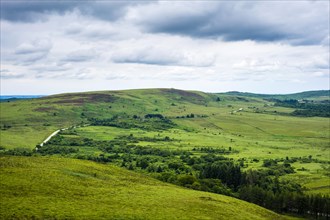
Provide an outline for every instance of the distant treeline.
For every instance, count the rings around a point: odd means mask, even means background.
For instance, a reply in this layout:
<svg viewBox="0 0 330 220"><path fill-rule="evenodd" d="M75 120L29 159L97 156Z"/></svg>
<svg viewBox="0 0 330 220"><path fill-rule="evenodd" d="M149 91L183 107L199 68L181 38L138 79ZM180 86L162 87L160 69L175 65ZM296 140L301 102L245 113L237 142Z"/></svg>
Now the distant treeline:
<svg viewBox="0 0 330 220"><path fill-rule="evenodd" d="M295 108L296 110L291 113L292 115L297 116L311 117L315 116L322 117L330 117L330 102L328 101L323 101L315 103L307 100L299 101L294 99L284 100L273 99L272 101L275 101L275 106L287 107L291 108Z"/></svg>
<svg viewBox="0 0 330 220"><path fill-rule="evenodd" d="M299 93L289 94L282 94L284 95L278 94L257 94L253 93L239 92L235 91L224 93L225 94L236 96L249 97L261 98L268 99L289 100L287 99L303 99L319 97L323 96L328 97L330 96L330 90L319 90L317 91L308 91Z"/></svg>
<svg viewBox="0 0 330 220"><path fill-rule="evenodd" d="M42 97L42 95L17 95L1 96L0 94L0 102L5 102L16 101L24 99L32 99Z"/></svg>

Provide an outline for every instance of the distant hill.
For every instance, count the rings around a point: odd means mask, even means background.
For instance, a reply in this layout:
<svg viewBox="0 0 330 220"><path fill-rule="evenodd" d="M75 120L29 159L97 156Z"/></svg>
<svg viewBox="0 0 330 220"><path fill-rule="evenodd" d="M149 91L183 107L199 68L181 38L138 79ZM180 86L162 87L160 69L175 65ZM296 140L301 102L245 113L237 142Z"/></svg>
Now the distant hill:
<svg viewBox="0 0 330 220"><path fill-rule="evenodd" d="M43 96L44 95L6 95L2 96L1 94L0 98L0 102L11 101L15 101L25 99L39 98Z"/></svg>
<svg viewBox="0 0 330 220"><path fill-rule="evenodd" d="M223 94L239 96L250 97L268 99L278 99L282 100L289 99L306 99L311 98L326 97L330 97L330 90L320 90L316 91L307 91L298 93L288 94L260 94L244 92L232 91L224 93L220 93L218 94Z"/></svg>

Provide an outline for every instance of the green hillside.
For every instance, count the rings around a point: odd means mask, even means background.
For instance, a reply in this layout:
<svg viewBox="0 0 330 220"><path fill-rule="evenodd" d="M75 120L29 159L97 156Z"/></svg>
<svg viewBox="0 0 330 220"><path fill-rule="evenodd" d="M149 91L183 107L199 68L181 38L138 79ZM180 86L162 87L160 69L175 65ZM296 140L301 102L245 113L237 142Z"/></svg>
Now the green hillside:
<svg viewBox="0 0 330 220"><path fill-rule="evenodd" d="M186 189L161 182L148 177L113 166L78 160L47 157L0 157L0 219L7 219L254 219L284 219L284 217L252 204L225 196Z"/></svg>
<svg viewBox="0 0 330 220"><path fill-rule="evenodd" d="M308 117L292 114L300 109L291 106L279 105L276 101L260 96L233 94L213 94L196 91L187 91L172 89L145 89L143 90L108 91L62 94L34 99L0 103L0 154L5 155L20 155L33 156L23 159L34 163L38 160L42 160L41 156L55 155L59 157L76 158L81 160L66 159L72 163L102 165L86 161L91 160L112 165L132 170L138 173L188 188L224 194L243 199L280 212L295 212L299 209L302 215L308 210L322 213L318 208L325 210L328 204L318 205L317 201L327 201L330 190L329 125L330 117ZM314 107L314 100L321 105L327 105L323 96L324 91L302 93ZM55 131L67 127L42 147L37 146ZM226 177L213 171L217 169L229 173ZM231 172L236 172L237 179L231 178ZM309 108L312 113L319 109ZM193 193L202 193L196 191L184 190ZM282 197L289 200L294 202L283 201ZM46 177L44 181L53 181ZM306 200L309 207L305 207Z"/></svg>

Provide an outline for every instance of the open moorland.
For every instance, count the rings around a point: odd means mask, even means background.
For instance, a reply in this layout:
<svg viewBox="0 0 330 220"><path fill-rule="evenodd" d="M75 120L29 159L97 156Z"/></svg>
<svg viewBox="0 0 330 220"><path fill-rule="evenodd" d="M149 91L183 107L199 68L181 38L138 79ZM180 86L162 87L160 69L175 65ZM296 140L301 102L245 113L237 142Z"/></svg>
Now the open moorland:
<svg viewBox="0 0 330 220"><path fill-rule="evenodd" d="M109 91L56 95L35 99L1 102L1 135L1 215L5 218L23 218L90 218L94 216L117 219L142 218L152 219L156 216L165 219L177 218L192 219L229 219L278 219L283 217L261 208L233 198L245 200L280 213L287 213L303 216L325 218L329 209L330 182L329 133L329 91L318 91L287 95L265 95L233 92L217 94L171 89L148 89L144 90ZM48 136L59 129L63 129L46 143L41 144ZM37 209L38 204L44 204L42 209ZM80 212L83 206L87 208L85 212ZM53 189L62 189L54 194ZM30 181L38 181L31 186ZM106 210L112 210L110 215Z"/></svg>

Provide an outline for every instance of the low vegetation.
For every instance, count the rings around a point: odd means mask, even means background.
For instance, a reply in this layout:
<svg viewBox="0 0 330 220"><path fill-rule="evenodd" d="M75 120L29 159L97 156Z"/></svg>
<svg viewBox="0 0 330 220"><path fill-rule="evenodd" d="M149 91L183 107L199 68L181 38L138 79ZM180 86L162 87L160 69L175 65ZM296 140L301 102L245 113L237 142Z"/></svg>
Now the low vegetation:
<svg viewBox="0 0 330 220"><path fill-rule="evenodd" d="M126 129L138 128L146 130L165 130L171 128L173 128L175 125L172 121L160 114L147 114L143 117L142 118L136 115L130 116L126 114L121 114L123 115L116 115L111 118L101 119L94 118L90 118L89 121L91 125L98 126L111 126Z"/></svg>

